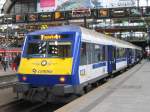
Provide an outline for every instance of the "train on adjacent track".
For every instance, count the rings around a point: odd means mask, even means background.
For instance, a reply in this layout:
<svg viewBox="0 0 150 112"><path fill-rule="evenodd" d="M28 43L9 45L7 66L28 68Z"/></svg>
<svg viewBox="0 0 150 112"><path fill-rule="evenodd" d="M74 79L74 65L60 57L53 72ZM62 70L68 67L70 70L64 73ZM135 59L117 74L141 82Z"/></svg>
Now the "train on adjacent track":
<svg viewBox="0 0 150 112"><path fill-rule="evenodd" d="M47 29L33 32L27 34L24 42L21 59L20 65L17 74L19 81L14 87L15 92L23 94L23 98L32 101L52 101L57 98L67 95L77 94L82 94L86 87L91 84L95 83L95 82L104 78L115 72L119 71L128 67L140 61L142 54L142 49L130 43L99 33L93 30L87 29L79 26L69 25L63 26L51 27Z"/></svg>

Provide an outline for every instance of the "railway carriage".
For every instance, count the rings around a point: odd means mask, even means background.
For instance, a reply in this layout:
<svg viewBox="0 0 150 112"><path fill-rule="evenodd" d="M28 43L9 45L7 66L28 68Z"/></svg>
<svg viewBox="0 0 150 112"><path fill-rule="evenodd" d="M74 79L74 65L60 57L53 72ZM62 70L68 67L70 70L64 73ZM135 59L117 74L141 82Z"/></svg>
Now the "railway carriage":
<svg viewBox="0 0 150 112"><path fill-rule="evenodd" d="M103 78L108 76L114 72L121 70L133 64L140 60L135 58L137 56L139 58L142 49L138 47L131 44L105 35L82 27L76 26L68 26L50 27L50 28L43 30L36 31L31 33L27 34L24 44L22 53L21 60L17 75L19 80L18 84L14 87L14 91L18 93L22 93L24 98L30 100L42 101L46 99L47 101L51 101L53 97L61 96L71 94L80 94L86 86L95 82ZM139 54L136 54L136 50Z"/></svg>

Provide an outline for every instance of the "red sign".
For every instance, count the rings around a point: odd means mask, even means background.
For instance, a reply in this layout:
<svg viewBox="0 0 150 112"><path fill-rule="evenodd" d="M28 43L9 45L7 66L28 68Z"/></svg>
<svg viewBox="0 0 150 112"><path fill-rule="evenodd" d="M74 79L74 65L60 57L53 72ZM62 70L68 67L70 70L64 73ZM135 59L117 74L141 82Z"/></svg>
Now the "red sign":
<svg viewBox="0 0 150 112"><path fill-rule="evenodd" d="M40 0L40 6L41 8L48 7L54 7L55 5L55 0Z"/></svg>

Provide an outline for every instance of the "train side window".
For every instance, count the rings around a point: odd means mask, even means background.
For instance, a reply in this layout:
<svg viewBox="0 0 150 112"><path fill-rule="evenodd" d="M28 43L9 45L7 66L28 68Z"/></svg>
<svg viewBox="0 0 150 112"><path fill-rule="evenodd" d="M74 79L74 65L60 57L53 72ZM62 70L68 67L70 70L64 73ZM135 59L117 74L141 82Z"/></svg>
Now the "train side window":
<svg viewBox="0 0 150 112"><path fill-rule="evenodd" d="M87 49L87 44L83 42L80 49L80 65L87 65L87 51L86 53Z"/></svg>
<svg viewBox="0 0 150 112"><path fill-rule="evenodd" d="M97 63L101 61L104 61L105 59L105 47L106 46L102 45L95 44L92 51L91 50L92 54L92 63Z"/></svg>
<svg viewBox="0 0 150 112"><path fill-rule="evenodd" d="M116 55L116 57L119 58L124 58L126 56L126 52L125 48L117 48L116 52L117 50Z"/></svg>
<svg viewBox="0 0 150 112"><path fill-rule="evenodd" d="M102 60L102 53L101 55L102 51L101 46L99 45L94 45L94 53L93 57L94 55L93 62L96 63Z"/></svg>
<svg viewBox="0 0 150 112"><path fill-rule="evenodd" d="M87 44L87 63L90 64L92 63L92 58L93 49L92 45L94 44L88 43Z"/></svg>

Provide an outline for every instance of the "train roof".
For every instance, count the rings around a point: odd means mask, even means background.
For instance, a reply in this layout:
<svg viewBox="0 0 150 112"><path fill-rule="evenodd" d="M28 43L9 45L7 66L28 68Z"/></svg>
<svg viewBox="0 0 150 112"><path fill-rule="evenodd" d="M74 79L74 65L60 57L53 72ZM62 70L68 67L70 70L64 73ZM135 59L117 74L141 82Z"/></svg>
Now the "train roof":
<svg viewBox="0 0 150 112"><path fill-rule="evenodd" d="M38 35L51 34L59 34L60 31L60 33L63 32L81 32L81 30L79 26L69 25L64 25L66 26L61 26L49 27L48 29L40 30L26 34L29 35Z"/></svg>
<svg viewBox="0 0 150 112"><path fill-rule="evenodd" d="M118 39L115 38L101 33L94 31L96 30L91 30L81 27L80 26L83 37L83 40L88 41L89 40L93 40L94 43L99 42L99 38L100 40L100 41L102 44L113 45L125 48L131 48L135 49L142 50L141 48L135 45L134 45L131 43ZM93 38L94 36L94 40Z"/></svg>
<svg viewBox="0 0 150 112"><path fill-rule="evenodd" d="M121 47L130 48L139 49L137 50L142 50L141 48L134 45L128 42L118 39L114 38L115 37L108 36L103 34L90 29L87 29L80 26L70 25L63 25L65 26L61 26L49 27L48 29L40 30L26 34L29 35L37 35L52 34L58 34L64 32L64 33L67 32L78 32L82 34L83 35L82 38L83 41L91 42L91 41L95 43L98 42L99 42L105 45L113 45Z"/></svg>

